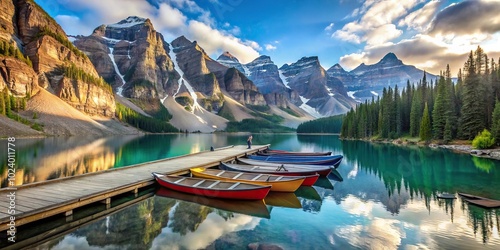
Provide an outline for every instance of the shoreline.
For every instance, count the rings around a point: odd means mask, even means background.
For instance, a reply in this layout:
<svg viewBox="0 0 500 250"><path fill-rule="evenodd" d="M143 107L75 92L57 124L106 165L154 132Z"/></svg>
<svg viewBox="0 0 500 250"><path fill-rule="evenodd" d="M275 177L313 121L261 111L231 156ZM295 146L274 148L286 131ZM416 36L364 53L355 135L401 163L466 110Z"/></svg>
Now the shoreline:
<svg viewBox="0 0 500 250"><path fill-rule="evenodd" d="M386 140L363 140L376 143L389 143L400 146L407 146L411 145L413 146L434 148L445 149L450 150L456 153L468 154L472 156L480 157L485 158L496 160L500 160L500 147L489 149L475 149L471 147L473 146L469 144L463 145L465 144L438 144L434 143L424 144L422 143L399 138L400 139Z"/></svg>

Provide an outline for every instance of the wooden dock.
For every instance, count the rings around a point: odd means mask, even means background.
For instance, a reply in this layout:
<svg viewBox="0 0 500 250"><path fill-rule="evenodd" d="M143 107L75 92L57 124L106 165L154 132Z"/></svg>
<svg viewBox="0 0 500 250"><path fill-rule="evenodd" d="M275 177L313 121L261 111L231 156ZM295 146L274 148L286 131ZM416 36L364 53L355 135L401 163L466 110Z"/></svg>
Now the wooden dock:
<svg viewBox="0 0 500 250"><path fill-rule="evenodd" d="M72 215L74 209L94 203L99 202L109 205L114 197L128 192L137 193L139 189L153 185L155 181L151 175L152 172L167 173L171 174L183 172L195 167L210 167L217 166L221 161L225 162L265 149L270 145L256 145L249 149L245 146L239 145L182 156L144 163L131 166L53 180L0 189L0 231L8 230L11 216L15 216L15 223L16 227L37 221L54 215L63 214L67 216ZM8 195L15 191L15 215L8 214L11 201Z"/></svg>

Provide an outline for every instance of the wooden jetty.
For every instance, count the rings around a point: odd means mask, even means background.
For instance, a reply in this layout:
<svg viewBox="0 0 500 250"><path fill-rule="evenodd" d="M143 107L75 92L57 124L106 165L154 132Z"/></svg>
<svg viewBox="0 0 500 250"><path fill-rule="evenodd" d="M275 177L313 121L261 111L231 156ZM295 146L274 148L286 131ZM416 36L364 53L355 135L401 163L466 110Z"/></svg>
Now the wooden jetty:
<svg viewBox="0 0 500 250"><path fill-rule="evenodd" d="M177 173L187 173L190 168L218 166L220 162L230 161L243 156L267 149L270 145L254 145L251 150L242 145L238 145L207 151L171 158L165 159L119 168L76 176L0 189L0 231L8 230L11 216L15 216L15 223L16 227L41 220L51 216L62 214L68 216L72 215L74 209L94 203L101 202L109 206L113 197L130 192L137 193L139 189L146 188L156 183L151 174L155 172L172 174ZM11 201L8 195L15 191L15 215L8 214Z"/></svg>

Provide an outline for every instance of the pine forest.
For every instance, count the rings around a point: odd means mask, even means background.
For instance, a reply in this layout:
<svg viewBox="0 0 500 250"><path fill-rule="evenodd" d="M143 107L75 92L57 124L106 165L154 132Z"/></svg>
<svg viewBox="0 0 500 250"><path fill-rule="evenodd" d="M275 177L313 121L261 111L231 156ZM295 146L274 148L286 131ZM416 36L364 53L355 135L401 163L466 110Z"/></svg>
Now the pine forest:
<svg viewBox="0 0 500 250"><path fill-rule="evenodd" d="M490 60L482 48L478 47L475 51L471 51L464 65L463 69L459 69L456 81L453 81L449 67L442 71L437 82L427 81L425 72L421 81L415 84L408 82L401 92L397 85L393 88L384 88L382 96L370 102L366 101L347 113L342 124L341 137L347 139L367 139L371 138L392 139L408 136L417 137L422 141L428 142L432 140L442 143L448 143L454 139L471 140L485 130L490 131L495 140L500 143L500 58L497 64L494 59Z"/></svg>

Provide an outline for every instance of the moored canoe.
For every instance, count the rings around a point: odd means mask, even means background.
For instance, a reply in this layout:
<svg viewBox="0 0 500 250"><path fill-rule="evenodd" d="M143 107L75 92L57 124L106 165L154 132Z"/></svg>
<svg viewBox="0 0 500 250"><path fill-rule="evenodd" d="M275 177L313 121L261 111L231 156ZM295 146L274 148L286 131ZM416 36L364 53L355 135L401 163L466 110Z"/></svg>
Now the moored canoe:
<svg viewBox="0 0 500 250"><path fill-rule="evenodd" d="M314 173L315 172L323 176L327 176L333 170L329 166L317 165L295 164L277 163L255 160L244 158L237 158L237 161L246 165L257 167L267 167L267 169L273 169L280 172L296 172L301 171ZM306 174L300 174L303 175L308 175ZM235 170L238 171L240 170Z"/></svg>
<svg viewBox="0 0 500 250"><path fill-rule="evenodd" d="M327 166L317 166L320 168L314 168L296 167L289 164L278 164L277 163L278 167L274 166L268 166L252 165L240 164L220 163L219 168L225 170L245 172L252 173L261 173L281 175L290 176L313 176L318 173L321 176L326 176L333 170Z"/></svg>
<svg viewBox="0 0 500 250"><path fill-rule="evenodd" d="M255 185L246 183L221 181L222 180L214 180L195 178L178 176L168 175L164 175L157 173L152 173L157 182L162 186L176 191L198 195L217 198L226 199L249 200L260 200L266 197L272 187L270 186Z"/></svg>
<svg viewBox="0 0 500 250"><path fill-rule="evenodd" d="M266 150L257 152L257 154L262 155L282 155L287 156L285 155L296 156L327 156L331 155L332 152L295 152L280 150L274 150L268 149Z"/></svg>
<svg viewBox="0 0 500 250"><path fill-rule="evenodd" d="M343 157L342 155L328 156L272 156L274 155L267 156L253 155L249 155L248 158L255 160L259 160L269 162L288 164L298 164L321 165L330 165L336 167L339 165Z"/></svg>
<svg viewBox="0 0 500 250"><path fill-rule="evenodd" d="M214 169L198 168L193 168L189 170L193 176L200 178L206 178L226 181L235 182L247 183L259 185L271 185L271 191L282 192L294 192L301 186L305 179L305 177L299 176L289 176L275 175L259 173L251 173L232 171Z"/></svg>

